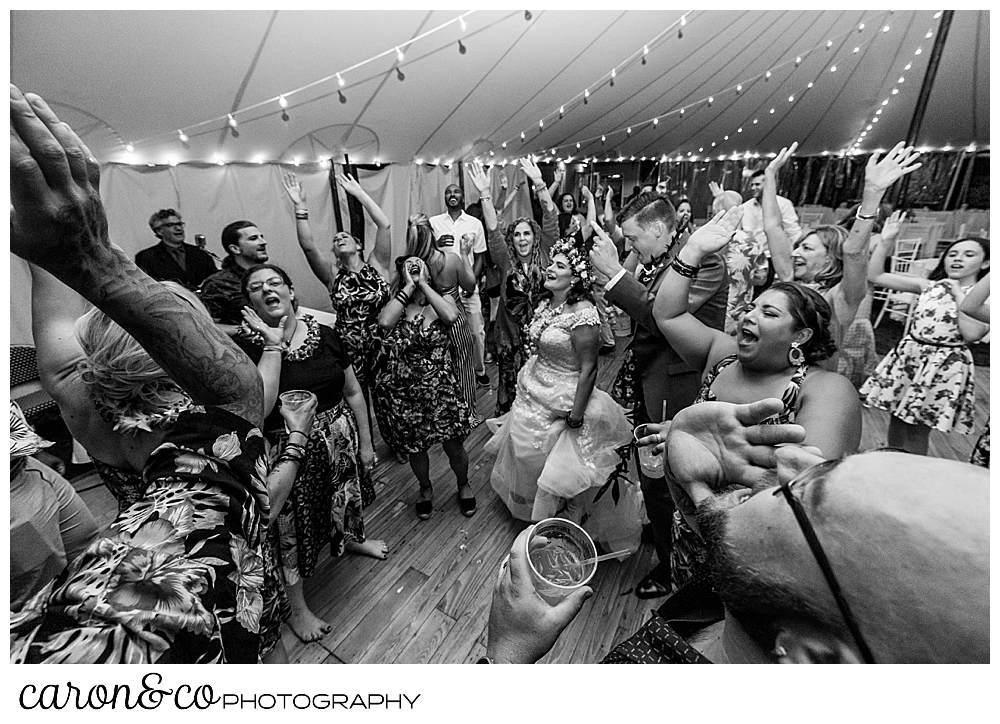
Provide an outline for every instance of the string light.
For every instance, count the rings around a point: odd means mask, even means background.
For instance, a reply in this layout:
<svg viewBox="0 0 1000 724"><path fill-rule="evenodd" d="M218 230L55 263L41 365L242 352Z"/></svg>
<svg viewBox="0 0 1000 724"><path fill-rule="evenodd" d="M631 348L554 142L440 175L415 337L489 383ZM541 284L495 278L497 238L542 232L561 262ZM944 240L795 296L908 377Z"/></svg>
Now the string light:
<svg viewBox="0 0 1000 724"><path fill-rule="evenodd" d="M466 47L463 43L462 39L458 39L458 45L459 53L464 55L467 51Z"/></svg>
<svg viewBox="0 0 1000 724"><path fill-rule="evenodd" d="M343 92L338 90L338 95L340 103L345 104L347 103L347 99Z"/></svg>
<svg viewBox="0 0 1000 724"><path fill-rule="evenodd" d="M560 105L559 114L560 119L563 118L564 114L564 107Z"/></svg>
<svg viewBox="0 0 1000 724"><path fill-rule="evenodd" d="M710 108L712 104L714 100L715 99L711 96L709 96L707 102L707 103Z"/></svg>
<svg viewBox="0 0 1000 724"><path fill-rule="evenodd" d="M232 113L227 114L228 120L228 125L230 126L231 134L234 138L239 137L239 133L237 129L237 122Z"/></svg>
<svg viewBox="0 0 1000 724"><path fill-rule="evenodd" d="M185 134L183 130L178 130L178 133L179 139L183 144L187 144L189 140L189 137Z"/></svg>
<svg viewBox="0 0 1000 724"><path fill-rule="evenodd" d="M402 82L403 81L405 80L405 76L400 67L396 65L395 69L398 80Z"/></svg>
<svg viewBox="0 0 1000 724"><path fill-rule="evenodd" d="M134 152L134 148L133 144L129 143L130 144L126 144L126 150L129 154Z"/></svg>
<svg viewBox="0 0 1000 724"><path fill-rule="evenodd" d="M829 40L826 45L826 48L829 49L832 47L833 43L833 41L831 40Z"/></svg>
<svg viewBox="0 0 1000 724"><path fill-rule="evenodd" d="M520 138L523 140L521 141L525 140L526 137L524 132L522 131L520 135Z"/></svg>
<svg viewBox="0 0 1000 724"><path fill-rule="evenodd" d="M649 52L648 45L644 45L643 48L643 56L641 62L642 65L645 65L647 61L646 58Z"/></svg>
<svg viewBox="0 0 1000 724"><path fill-rule="evenodd" d="M653 125L655 128L658 124L658 118L654 118L653 121Z"/></svg>
<svg viewBox="0 0 1000 724"><path fill-rule="evenodd" d="M525 21L529 21L530 22L532 18L532 14L529 10L525 10L524 13L524 17Z"/></svg>
<svg viewBox="0 0 1000 724"><path fill-rule="evenodd" d="M769 81L769 80L771 76L772 75L770 70L765 73L765 81Z"/></svg>
<svg viewBox="0 0 1000 724"><path fill-rule="evenodd" d="M604 135L602 135L601 138L601 143L604 144L606 140L606 136Z"/></svg>
<svg viewBox="0 0 1000 724"><path fill-rule="evenodd" d="M465 32L467 29L467 25L465 20L463 16L459 16L458 18L462 32Z"/></svg>
<svg viewBox="0 0 1000 724"><path fill-rule="evenodd" d="M344 87L345 83L344 79L343 78L339 72L337 73L336 74L336 78L338 82L339 86Z"/></svg>
<svg viewBox="0 0 1000 724"><path fill-rule="evenodd" d="M397 61L401 63L405 60L405 55L398 45L395 49Z"/></svg>
<svg viewBox="0 0 1000 724"><path fill-rule="evenodd" d="M279 95L278 103L281 108L284 109L288 107L288 102L284 95Z"/></svg>

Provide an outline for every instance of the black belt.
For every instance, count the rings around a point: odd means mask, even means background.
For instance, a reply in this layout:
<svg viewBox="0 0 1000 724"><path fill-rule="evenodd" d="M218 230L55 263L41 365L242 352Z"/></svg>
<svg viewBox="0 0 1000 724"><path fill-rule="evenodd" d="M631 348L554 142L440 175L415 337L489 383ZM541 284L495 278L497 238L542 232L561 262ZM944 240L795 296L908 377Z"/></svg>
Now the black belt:
<svg viewBox="0 0 1000 724"><path fill-rule="evenodd" d="M930 341L921 339L910 333L908 333L908 337L914 341L922 344L936 347L951 348L959 348L968 346L964 342L958 343L946 343Z"/></svg>

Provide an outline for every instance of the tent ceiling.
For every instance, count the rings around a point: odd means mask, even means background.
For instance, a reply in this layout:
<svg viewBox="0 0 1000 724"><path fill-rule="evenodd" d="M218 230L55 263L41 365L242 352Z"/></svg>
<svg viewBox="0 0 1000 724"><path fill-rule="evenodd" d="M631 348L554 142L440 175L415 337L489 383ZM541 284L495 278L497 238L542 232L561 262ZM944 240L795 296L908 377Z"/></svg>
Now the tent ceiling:
<svg viewBox="0 0 1000 724"><path fill-rule="evenodd" d="M885 148L906 135L930 55L938 25L934 10L727 11L534 11L529 22L521 10L478 11L435 32L416 38L455 19L461 11L83 11L11 11L11 80L24 90L40 93L81 135L102 162L166 163L192 161L309 161L348 154L355 163L453 160L478 156L497 160L523 154L608 158L769 153L797 139L803 155L844 150L871 124L860 150ZM936 147L989 144L989 11L956 11L917 144ZM290 93L384 52L390 53L343 75L343 88L333 79ZM229 112L237 118L239 138L232 137L225 120ZM275 99L289 93L286 122ZM405 59L399 64L394 47L404 45ZM181 144L178 129L190 138Z"/></svg>

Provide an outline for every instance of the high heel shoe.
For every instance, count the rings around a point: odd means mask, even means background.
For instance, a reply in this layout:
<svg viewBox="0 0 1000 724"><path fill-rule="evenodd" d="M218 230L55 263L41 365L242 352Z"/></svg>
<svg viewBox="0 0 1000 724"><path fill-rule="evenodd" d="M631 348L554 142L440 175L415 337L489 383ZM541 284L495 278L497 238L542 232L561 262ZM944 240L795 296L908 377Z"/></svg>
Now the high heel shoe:
<svg viewBox="0 0 1000 724"><path fill-rule="evenodd" d="M477 507L476 497L474 495L466 498L461 497L461 492L462 488L468 487L468 484L459 487L458 497L460 509L462 513L465 517L470 517L475 514Z"/></svg>
<svg viewBox="0 0 1000 724"><path fill-rule="evenodd" d="M420 520L427 520L430 518L433 511L433 501L431 497L427 499L422 499L417 501L415 507L416 512ZM432 496L432 488L429 486L426 488L421 487L421 494L427 489L428 495Z"/></svg>

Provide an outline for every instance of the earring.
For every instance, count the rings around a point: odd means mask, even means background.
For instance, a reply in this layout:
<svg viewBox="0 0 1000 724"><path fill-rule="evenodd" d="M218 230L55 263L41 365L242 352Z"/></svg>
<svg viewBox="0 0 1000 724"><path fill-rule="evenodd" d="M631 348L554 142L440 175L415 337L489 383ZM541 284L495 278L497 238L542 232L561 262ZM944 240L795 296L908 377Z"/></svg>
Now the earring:
<svg viewBox="0 0 1000 724"><path fill-rule="evenodd" d="M801 366L805 360L805 355L797 342L792 342L788 354L788 361L793 366Z"/></svg>

